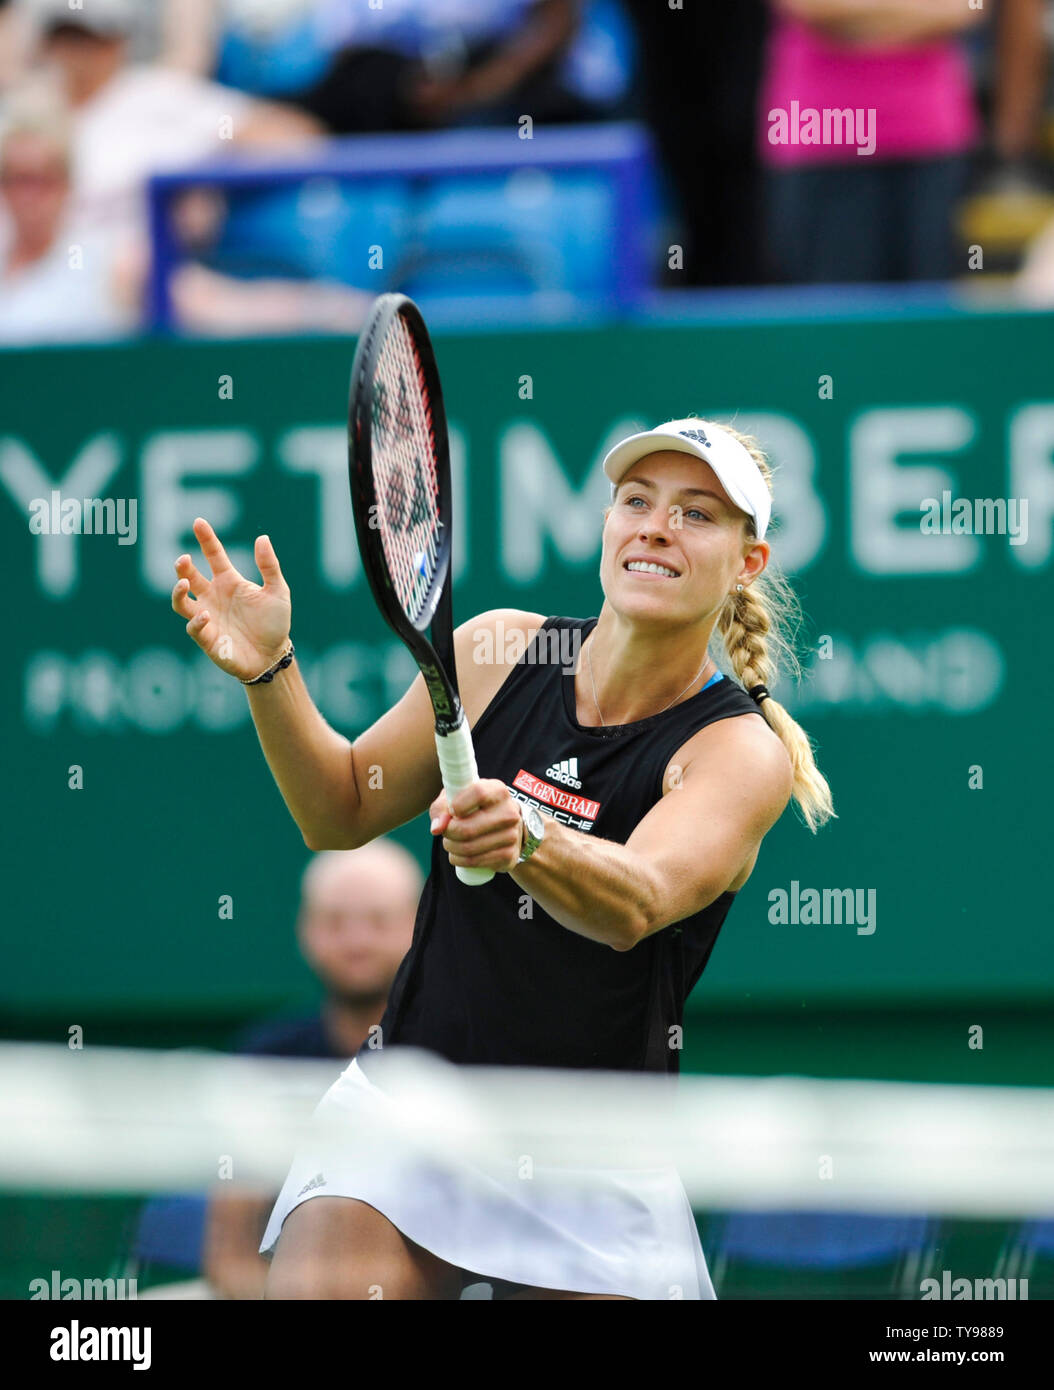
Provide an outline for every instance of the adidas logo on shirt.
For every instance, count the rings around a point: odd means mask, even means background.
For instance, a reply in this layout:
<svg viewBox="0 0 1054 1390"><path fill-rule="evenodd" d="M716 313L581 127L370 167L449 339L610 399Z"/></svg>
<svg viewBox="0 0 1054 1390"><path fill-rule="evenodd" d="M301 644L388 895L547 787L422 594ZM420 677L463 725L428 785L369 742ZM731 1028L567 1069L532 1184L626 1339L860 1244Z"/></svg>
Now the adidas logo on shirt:
<svg viewBox="0 0 1054 1390"><path fill-rule="evenodd" d="M299 1198L310 1191L327 1185L322 1173L319 1173L305 1185L297 1195Z"/></svg>
<svg viewBox="0 0 1054 1390"><path fill-rule="evenodd" d="M582 784L578 777L578 761L576 756L553 764L546 771L546 776L557 782L581 790Z"/></svg>

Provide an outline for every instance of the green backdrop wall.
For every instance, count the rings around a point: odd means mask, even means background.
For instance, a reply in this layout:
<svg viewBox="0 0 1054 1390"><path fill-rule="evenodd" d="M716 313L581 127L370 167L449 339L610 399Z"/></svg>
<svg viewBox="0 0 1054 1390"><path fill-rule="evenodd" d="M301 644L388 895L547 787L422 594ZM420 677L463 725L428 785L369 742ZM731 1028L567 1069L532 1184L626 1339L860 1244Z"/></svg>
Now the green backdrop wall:
<svg viewBox="0 0 1054 1390"><path fill-rule="evenodd" d="M439 337L459 496L456 615L504 605L581 615L597 612L602 451L620 432L693 412L756 429L778 464L774 554L794 578L809 619L806 684L779 692L815 740L840 818L812 837L790 809L768 837L754 874L732 911L699 992L711 1005L1046 999L1054 982L1048 879L1054 415L1054 316L937 314L904 320L638 326ZM311 690L334 726L353 736L400 694L413 670L374 612L355 554L346 489L343 413L353 343L299 340L208 344L153 342L121 347L0 353L0 526L8 579L4 695L7 866L0 1006L19 1015L87 1011L159 1016L269 1007L307 997L312 986L296 957L292 930L298 875L309 856L260 756L242 689L198 654L169 606L173 558L192 543L189 521L204 513L251 575L249 548L259 531L271 534L293 593L293 633ZM950 499L1028 499L1027 527L1015 535L923 534L919 506L947 490ZM54 492L122 501L135 535L33 534L31 506ZM770 894L848 888L872 906L869 926L772 922ZM422 822L399 836L423 857L430 839ZM233 897L233 920L219 917L220 896Z"/></svg>

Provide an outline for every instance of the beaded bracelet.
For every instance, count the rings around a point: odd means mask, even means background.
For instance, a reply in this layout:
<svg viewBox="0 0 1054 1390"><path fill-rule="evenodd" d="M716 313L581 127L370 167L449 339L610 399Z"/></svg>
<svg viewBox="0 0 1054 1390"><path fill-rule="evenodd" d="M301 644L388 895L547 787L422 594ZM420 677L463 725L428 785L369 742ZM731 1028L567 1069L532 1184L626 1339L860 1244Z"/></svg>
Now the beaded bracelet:
<svg viewBox="0 0 1054 1390"><path fill-rule="evenodd" d="M239 678L242 684L248 686L264 683L270 683L278 671L286 669L291 663L295 654L295 649L290 639L288 648L281 658L273 665L255 678L248 680Z"/></svg>

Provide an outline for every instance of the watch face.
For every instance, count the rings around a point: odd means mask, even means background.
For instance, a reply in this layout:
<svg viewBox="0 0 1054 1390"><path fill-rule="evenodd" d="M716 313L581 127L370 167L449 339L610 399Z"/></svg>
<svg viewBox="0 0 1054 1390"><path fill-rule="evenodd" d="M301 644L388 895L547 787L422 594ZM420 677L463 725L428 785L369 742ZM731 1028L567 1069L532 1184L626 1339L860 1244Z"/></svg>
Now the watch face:
<svg viewBox="0 0 1054 1390"><path fill-rule="evenodd" d="M540 812L536 809L532 807L528 807L526 811L525 819L528 830L531 836L536 840L540 840L544 834L544 821Z"/></svg>

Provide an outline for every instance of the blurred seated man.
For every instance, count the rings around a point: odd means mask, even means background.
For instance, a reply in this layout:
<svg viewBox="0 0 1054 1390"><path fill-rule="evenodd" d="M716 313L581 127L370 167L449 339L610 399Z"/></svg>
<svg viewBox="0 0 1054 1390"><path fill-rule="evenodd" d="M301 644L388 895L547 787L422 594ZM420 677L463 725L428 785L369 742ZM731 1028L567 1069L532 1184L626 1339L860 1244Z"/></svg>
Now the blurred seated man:
<svg viewBox="0 0 1054 1390"><path fill-rule="evenodd" d="M297 929L302 954L326 987L321 1010L299 1017L269 1020L244 1032L236 1050L254 1055L331 1058L345 1065L368 1037L370 1028L380 1021L396 971L411 942L423 879L414 857L391 840L380 839L356 850L320 852L310 861L303 877ZM203 1272L218 1296L241 1300L262 1298L268 1265L257 1251L274 1198L233 1194L212 1198L207 1219Z"/></svg>
<svg viewBox="0 0 1054 1390"><path fill-rule="evenodd" d="M84 234L70 223L71 155L69 125L60 106L39 96L37 101L20 109L13 104L0 139L0 334L0 342L11 344L106 338L129 331L135 323L135 270L121 263L118 251L108 238Z"/></svg>

